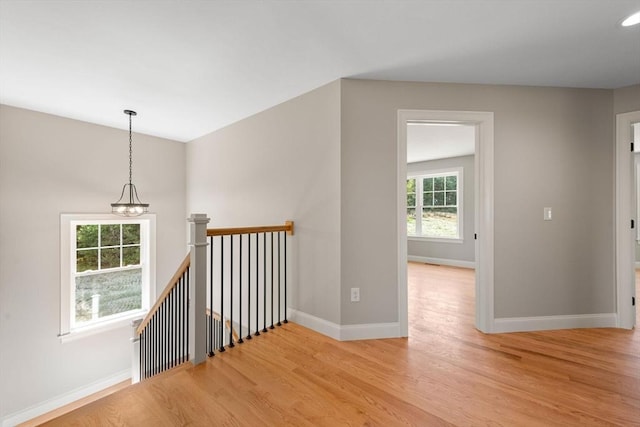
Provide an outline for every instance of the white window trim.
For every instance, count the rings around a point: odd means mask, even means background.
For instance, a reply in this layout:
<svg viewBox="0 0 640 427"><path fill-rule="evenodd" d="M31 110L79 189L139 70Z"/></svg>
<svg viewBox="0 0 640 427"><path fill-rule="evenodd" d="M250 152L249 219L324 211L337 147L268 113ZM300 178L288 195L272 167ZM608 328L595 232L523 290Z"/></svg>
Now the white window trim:
<svg viewBox="0 0 640 427"><path fill-rule="evenodd" d="M132 218L123 218L117 217L112 214L61 214L60 220L60 332L58 336L63 343L102 332L131 325L131 320L144 316L155 300L156 292L155 268L156 264L156 219L155 214L147 214ZM141 262L148 263L148 286L143 286L142 309L130 312L126 315L118 315L106 317L100 322L88 325L73 327L71 316L71 307L75 297L72 289L73 275L71 263L75 256L72 250L75 246L72 241L73 232L72 225L80 224L107 223L117 224L127 222L127 220L142 220L149 238L148 253L144 253L141 247Z"/></svg>
<svg viewBox="0 0 640 427"><path fill-rule="evenodd" d="M464 208L463 204L464 194L464 178L463 167L453 167L434 170L424 170L414 171L407 174L407 179L429 176L429 177L450 175L456 173L458 174L457 183L457 194L458 216L458 237L454 237L450 238L446 237L435 237L420 235L410 235L407 233L407 239L414 241L426 241L438 243L453 243L460 244L464 243L464 231L463 227L464 219ZM417 192L416 195L416 201L418 197L422 198L422 195ZM418 203L415 208L418 209Z"/></svg>

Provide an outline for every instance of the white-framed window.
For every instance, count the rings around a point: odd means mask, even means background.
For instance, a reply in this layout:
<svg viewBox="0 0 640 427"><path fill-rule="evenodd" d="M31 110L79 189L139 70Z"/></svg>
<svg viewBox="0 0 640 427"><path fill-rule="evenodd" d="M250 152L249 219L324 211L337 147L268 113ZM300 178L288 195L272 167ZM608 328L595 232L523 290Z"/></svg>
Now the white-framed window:
<svg viewBox="0 0 640 427"><path fill-rule="evenodd" d="M407 233L409 237L433 239L462 240L463 236L462 228L463 168L453 168L445 170L432 171L425 173L410 174L407 178Z"/></svg>
<svg viewBox="0 0 640 427"><path fill-rule="evenodd" d="M122 218L107 214L61 214L61 320L60 337L64 339L77 337L103 330L126 325L134 318L142 316L147 312L155 297L155 215L151 214L133 218Z"/></svg>

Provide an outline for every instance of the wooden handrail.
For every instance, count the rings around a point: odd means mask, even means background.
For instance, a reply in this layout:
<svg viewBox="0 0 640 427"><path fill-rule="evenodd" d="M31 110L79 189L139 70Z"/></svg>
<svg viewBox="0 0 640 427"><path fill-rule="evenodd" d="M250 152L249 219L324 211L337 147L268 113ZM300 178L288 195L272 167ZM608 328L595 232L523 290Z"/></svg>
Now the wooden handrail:
<svg viewBox="0 0 640 427"><path fill-rule="evenodd" d="M244 234L268 232L276 232L285 231L289 235L294 235L294 221L286 221L284 225L263 226L247 227L219 228L207 229L207 236L216 236L231 235Z"/></svg>
<svg viewBox="0 0 640 427"><path fill-rule="evenodd" d="M161 294L157 299L154 305L149 311L136 330L136 335L140 335L151 319L157 311L167 296L173 289L177 284L180 278L190 266L190 253L188 253L180 265L175 273L169 281Z"/></svg>

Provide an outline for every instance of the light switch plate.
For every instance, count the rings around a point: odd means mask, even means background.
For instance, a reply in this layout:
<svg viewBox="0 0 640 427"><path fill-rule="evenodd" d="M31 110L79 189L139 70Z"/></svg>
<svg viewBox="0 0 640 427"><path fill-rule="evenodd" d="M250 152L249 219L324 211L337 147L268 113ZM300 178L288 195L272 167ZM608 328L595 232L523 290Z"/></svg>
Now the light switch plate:
<svg viewBox="0 0 640 427"><path fill-rule="evenodd" d="M549 221L552 220L552 208L550 207L544 207L544 219L545 221Z"/></svg>

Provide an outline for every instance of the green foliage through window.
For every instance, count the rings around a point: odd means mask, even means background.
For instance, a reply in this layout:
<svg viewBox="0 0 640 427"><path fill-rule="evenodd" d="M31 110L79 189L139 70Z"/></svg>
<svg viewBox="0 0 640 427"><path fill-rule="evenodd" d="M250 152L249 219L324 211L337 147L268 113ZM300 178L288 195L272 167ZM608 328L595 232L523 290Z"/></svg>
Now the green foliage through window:
<svg viewBox="0 0 640 427"><path fill-rule="evenodd" d="M94 271L140 265L140 224L88 224L88 225L76 225L76 272Z"/></svg>

